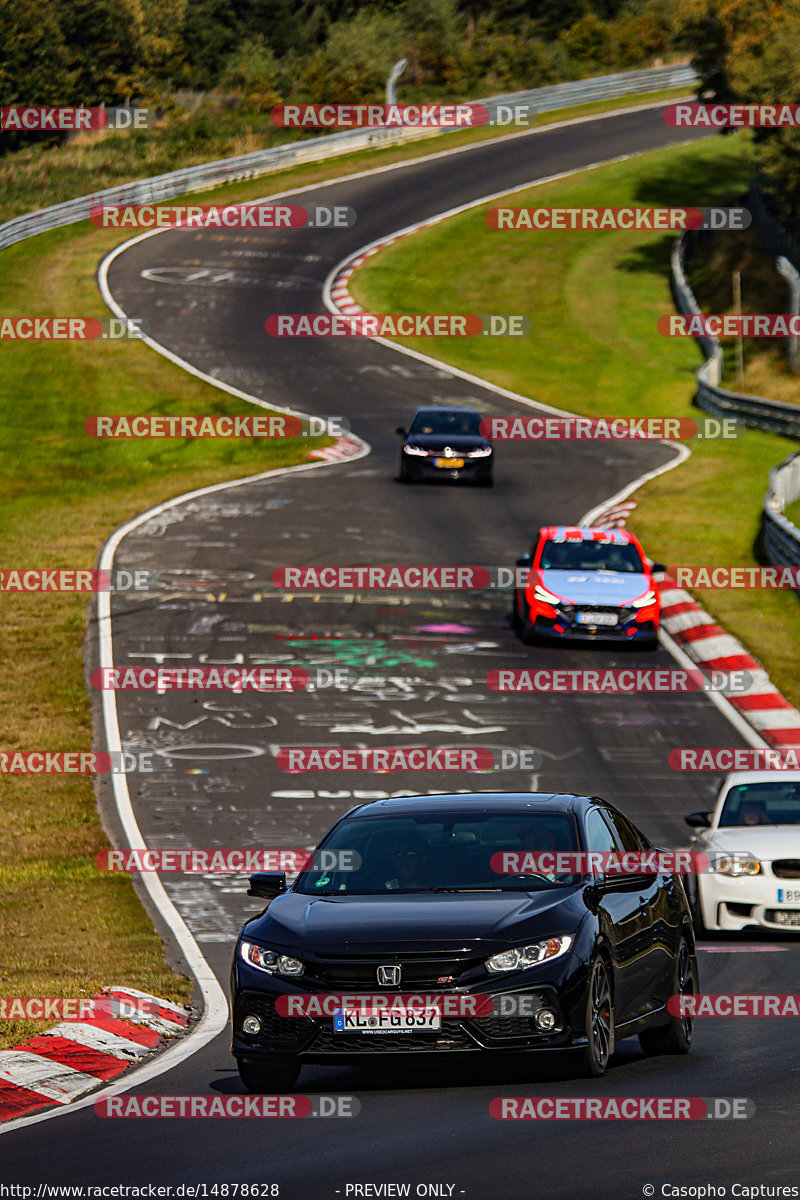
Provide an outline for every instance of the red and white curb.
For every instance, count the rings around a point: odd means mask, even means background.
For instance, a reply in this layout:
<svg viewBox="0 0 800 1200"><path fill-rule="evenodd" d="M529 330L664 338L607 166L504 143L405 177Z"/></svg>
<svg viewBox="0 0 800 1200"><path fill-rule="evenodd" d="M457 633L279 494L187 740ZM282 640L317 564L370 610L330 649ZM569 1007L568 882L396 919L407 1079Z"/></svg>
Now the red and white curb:
<svg viewBox="0 0 800 1200"><path fill-rule="evenodd" d="M744 670L751 676L751 685L746 693L723 690L725 697L734 709L767 744L774 748L800 746L800 714L771 683L768 675L737 640L720 628L698 603L668 575L659 585L662 603L661 618L662 626L686 655L702 669L723 671ZM409 230L402 230L366 248L355 257L344 261L330 283L330 299L335 308L347 315L356 315L364 311L353 299L349 291L349 282L352 275L369 257L406 235ZM636 506L635 501L626 498L611 501L601 511L592 513L591 524L603 528L623 528ZM436 223L439 217L413 229Z"/></svg>
<svg viewBox="0 0 800 1200"><path fill-rule="evenodd" d="M626 501L611 506L601 512L593 519L592 524L602 529L624 528L628 519L637 505L635 501Z"/></svg>
<svg viewBox="0 0 800 1200"><path fill-rule="evenodd" d="M766 671L762 669L740 642L715 623L710 615L668 574L658 583L661 599L661 623L683 652L701 668L707 671L745 671L751 676L751 684L747 692L725 692L727 701L766 743L775 748L800 746L800 714L772 684Z"/></svg>
<svg viewBox="0 0 800 1200"><path fill-rule="evenodd" d="M363 443L352 438L342 437L330 446L321 449L310 451L310 457L328 462L340 462L348 459L363 456Z"/></svg>
<svg viewBox="0 0 800 1200"><path fill-rule="evenodd" d="M186 1031L190 1019L184 1008L169 1001L129 988L113 987L103 990L94 998L100 1011L87 1018L70 1018L12 1049L0 1051L0 1121L11 1120L50 1105L66 1105L119 1075L176 1036Z"/></svg>
<svg viewBox="0 0 800 1200"><path fill-rule="evenodd" d="M356 303L349 291L349 281L354 272L360 268L367 259L392 244L408 235L409 230L400 230L363 250L353 258L344 262L330 284L329 295L337 311L347 315L359 315L366 311ZM413 233L438 223L438 218L413 226Z"/></svg>

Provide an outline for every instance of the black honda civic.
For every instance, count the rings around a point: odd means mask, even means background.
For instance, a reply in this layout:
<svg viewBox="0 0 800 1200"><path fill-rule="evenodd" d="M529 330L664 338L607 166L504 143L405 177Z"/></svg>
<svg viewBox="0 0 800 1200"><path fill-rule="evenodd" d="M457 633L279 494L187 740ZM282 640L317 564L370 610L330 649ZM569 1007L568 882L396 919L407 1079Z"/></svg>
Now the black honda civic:
<svg viewBox="0 0 800 1200"><path fill-rule="evenodd" d="M604 1074L617 1041L637 1034L644 1054L684 1054L692 1043L692 1020L675 996L696 994L698 985L692 918L680 877L660 870L647 837L613 806L596 797L539 793L477 793L397 798L364 803L348 811L321 841L308 868L287 889L285 873L251 875L249 893L269 901L264 911L243 925L232 963L232 1050L244 1085L253 1092L291 1089L303 1064L350 1064L399 1056L513 1055L560 1050L580 1056L587 1075ZM635 874L609 871L610 856L642 869Z"/></svg>
<svg viewBox="0 0 800 1200"><path fill-rule="evenodd" d="M399 478L403 483L417 480L444 479L472 481L483 486L493 486L493 444L480 433L481 416L475 409L431 406L420 408L416 411L409 430L399 426L396 432L404 438L400 455Z"/></svg>

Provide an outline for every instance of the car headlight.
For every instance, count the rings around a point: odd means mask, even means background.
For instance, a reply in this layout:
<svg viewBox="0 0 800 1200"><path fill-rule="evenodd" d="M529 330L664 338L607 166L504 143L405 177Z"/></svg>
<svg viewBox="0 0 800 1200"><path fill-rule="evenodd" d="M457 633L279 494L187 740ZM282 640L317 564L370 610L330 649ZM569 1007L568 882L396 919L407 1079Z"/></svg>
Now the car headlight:
<svg viewBox="0 0 800 1200"><path fill-rule="evenodd" d="M492 454L494 448L490 447L485 447L481 448L477 448L468 452L467 457L473 458L482 457L486 457Z"/></svg>
<svg viewBox="0 0 800 1200"><path fill-rule="evenodd" d="M240 947L240 953L243 960L250 965L271 974L278 974L290 976L301 976L305 970L303 962L295 958L277 953L255 944L243 941Z"/></svg>
<svg viewBox="0 0 800 1200"><path fill-rule="evenodd" d="M428 456L428 451L422 448L406 444L402 447L405 454L417 456Z"/></svg>
<svg viewBox="0 0 800 1200"><path fill-rule="evenodd" d="M501 952L488 958L485 965L490 972L497 973L524 969L561 956L569 950L573 940L571 936L565 935L544 940L522 947Z"/></svg>
<svg viewBox="0 0 800 1200"><path fill-rule="evenodd" d="M655 591L651 590L642 596L630 602L630 607L637 609L642 608L655 603L657 598Z"/></svg>
<svg viewBox="0 0 800 1200"><path fill-rule="evenodd" d="M723 853L716 856L715 873L737 878L747 876L756 876L763 873L762 863L754 858L741 858Z"/></svg>
<svg viewBox="0 0 800 1200"><path fill-rule="evenodd" d="M556 595L540 585L536 585L534 595L536 600L545 602L551 604L557 605L562 602L562 598Z"/></svg>

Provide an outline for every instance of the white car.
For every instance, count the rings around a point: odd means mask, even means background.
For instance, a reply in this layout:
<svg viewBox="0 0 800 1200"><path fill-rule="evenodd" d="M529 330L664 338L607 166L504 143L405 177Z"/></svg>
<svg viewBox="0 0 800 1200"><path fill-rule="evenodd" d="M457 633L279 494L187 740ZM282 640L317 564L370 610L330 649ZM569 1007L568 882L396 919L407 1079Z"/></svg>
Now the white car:
<svg viewBox="0 0 800 1200"><path fill-rule="evenodd" d="M740 771L727 775L712 811L690 813L684 820L699 831L692 839L691 848L709 857L713 870L685 877L697 931L739 931L752 926L775 930L800 927L800 771Z"/></svg>

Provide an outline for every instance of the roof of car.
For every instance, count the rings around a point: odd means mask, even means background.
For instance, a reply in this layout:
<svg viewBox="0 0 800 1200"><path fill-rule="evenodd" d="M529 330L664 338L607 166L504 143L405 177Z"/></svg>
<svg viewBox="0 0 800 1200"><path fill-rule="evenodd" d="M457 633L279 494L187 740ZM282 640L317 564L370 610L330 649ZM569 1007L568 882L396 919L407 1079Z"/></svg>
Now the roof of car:
<svg viewBox="0 0 800 1200"><path fill-rule="evenodd" d="M778 769L758 771L754 770L729 773L725 778L723 786L728 787L751 783L771 783L796 782L800 781L800 770Z"/></svg>
<svg viewBox="0 0 800 1200"><path fill-rule="evenodd" d="M437 413L480 415L475 408L464 406L449 406L432 405L428 406L421 406L415 410L415 417L420 414Z"/></svg>
<svg viewBox="0 0 800 1200"><path fill-rule="evenodd" d="M569 793L521 792L474 792L466 793L398 797L366 802L351 810L349 815L369 816L410 815L423 810L430 813L459 811L468 812L491 811L496 808L500 811L575 812L580 811L598 798Z"/></svg>

